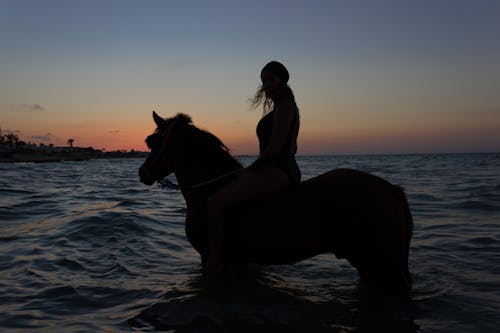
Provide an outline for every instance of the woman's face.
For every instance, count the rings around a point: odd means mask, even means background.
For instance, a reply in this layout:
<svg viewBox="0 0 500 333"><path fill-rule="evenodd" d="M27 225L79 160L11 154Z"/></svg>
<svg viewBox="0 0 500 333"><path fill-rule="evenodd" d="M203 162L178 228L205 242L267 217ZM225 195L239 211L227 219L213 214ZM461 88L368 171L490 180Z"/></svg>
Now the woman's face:
<svg viewBox="0 0 500 333"><path fill-rule="evenodd" d="M264 70L261 74L262 85L265 93L267 97L273 98L274 97L279 93L283 86L283 83L281 79L270 71Z"/></svg>

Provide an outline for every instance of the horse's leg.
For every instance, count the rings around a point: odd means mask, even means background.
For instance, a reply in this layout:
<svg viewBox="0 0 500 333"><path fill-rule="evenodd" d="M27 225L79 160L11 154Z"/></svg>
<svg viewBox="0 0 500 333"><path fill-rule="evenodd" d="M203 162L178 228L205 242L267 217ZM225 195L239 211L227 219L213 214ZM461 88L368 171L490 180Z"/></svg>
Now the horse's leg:
<svg viewBox="0 0 500 333"><path fill-rule="evenodd" d="M412 229L412 218L405 195L401 188L392 186L386 196L382 195L377 198L384 200L378 201L374 200L376 207L373 211L371 218L373 225L377 226L378 230L373 230L373 236L366 239L366 248L359 254L360 261L357 268L361 278L374 288L397 294L408 293L411 287L411 278L408 268L408 255Z"/></svg>
<svg viewBox="0 0 500 333"><path fill-rule="evenodd" d="M202 268L206 268L207 266L208 260L208 256L206 255L201 255L201 260Z"/></svg>
<svg viewBox="0 0 500 333"><path fill-rule="evenodd" d="M411 281L409 281L406 273L403 268L383 266L374 267L373 265L367 266L361 265L357 267L361 279L366 283L369 288L382 291L388 294L400 294L405 295L411 290Z"/></svg>
<svg viewBox="0 0 500 333"><path fill-rule="evenodd" d="M393 193L398 199L400 207L400 214L399 219L400 223L404 225L405 233L405 246L403 251L405 252L404 261L404 273L407 281L411 286L412 280L411 275L409 271L409 256L410 244L412 236L413 226L413 219L407 198L403 188L399 186L393 186Z"/></svg>
<svg viewBox="0 0 500 333"><path fill-rule="evenodd" d="M222 260L222 247L224 228L223 229L224 221L224 216L222 208L218 206L214 205L209 205L208 214L209 240L209 250L206 267L207 270L212 273L216 273L221 272L224 268L224 264Z"/></svg>
<svg viewBox="0 0 500 333"><path fill-rule="evenodd" d="M257 173L249 172L242 173L236 180L209 197L207 201L209 220L210 236L211 238L207 270L216 272L223 270L222 255L222 246L225 220L224 217L224 211L229 207L248 201L260 198L264 198L283 191L289 186L289 181L288 177L282 170L277 167L270 166L264 168Z"/></svg>
<svg viewBox="0 0 500 333"><path fill-rule="evenodd" d="M364 253L360 259L355 265L361 278L370 288L383 291L389 294L407 294L411 288L411 278L408 271L408 263L401 249L396 248L388 251L374 247L370 253Z"/></svg>

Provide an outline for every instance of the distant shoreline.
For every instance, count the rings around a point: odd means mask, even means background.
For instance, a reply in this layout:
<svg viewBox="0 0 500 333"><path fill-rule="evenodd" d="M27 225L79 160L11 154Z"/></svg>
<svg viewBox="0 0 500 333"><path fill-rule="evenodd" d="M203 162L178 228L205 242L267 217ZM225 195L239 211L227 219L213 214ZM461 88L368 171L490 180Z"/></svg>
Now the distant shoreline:
<svg viewBox="0 0 500 333"><path fill-rule="evenodd" d="M91 148L82 148L78 147L70 148L66 147L27 149L6 149L0 145L0 163L43 163L69 161L86 161L94 159L138 158L146 158L149 153L141 151L118 151L104 152L100 150L96 150ZM391 153L379 154L375 153L369 154L297 154L297 157L320 156L371 156L400 155L404 156L411 155L464 155L475 154L479 155L484 154L500 154L500 152L486 152L456 153L450 153ZM252 157L256 158L259 155L245 154L233 156L236 157Z"/></svg>
<svg viewBox="0 0 500 333"><path fill-rule="evenodd" d="M15 148L6 149L5 147L0 147L0 163L44 163L51 162L74 161L84 161L94 159L127 158L137 158L146 157L148 153L133 150L129 151L117 151L105 152L91 148L70 147L40 148L35 149Z"/></svg>

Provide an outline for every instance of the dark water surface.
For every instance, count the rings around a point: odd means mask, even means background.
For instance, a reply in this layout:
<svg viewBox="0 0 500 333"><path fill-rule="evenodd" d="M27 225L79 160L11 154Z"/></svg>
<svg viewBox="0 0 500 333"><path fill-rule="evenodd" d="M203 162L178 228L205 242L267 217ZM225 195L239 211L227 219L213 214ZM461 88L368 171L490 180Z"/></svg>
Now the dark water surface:
<svg viewBox="0 0 500 333"><path fill-rule="evenodd" d="M358 286L358 274L347 262L327 253L296 264L262 268L252 267L244 271L233 272L220 281L207 280L201 273L198 255L186 240L184 230L185 203L179 192L144 186L138 181L137 170L143 160L100 160L38 164L0 164L0 332L52 332L143 331L161 330L175 332L285 332L292 331L323 332L498 332L500 325L500 154L463 154L459 155L323 156L298 157L305 180L333 168L350 167L374 173L406 188L415 223L414 235L410 256L414 287L410 300L393 299L372 294ZM241 157L243 164L249 164L254 157Z"/></svg>

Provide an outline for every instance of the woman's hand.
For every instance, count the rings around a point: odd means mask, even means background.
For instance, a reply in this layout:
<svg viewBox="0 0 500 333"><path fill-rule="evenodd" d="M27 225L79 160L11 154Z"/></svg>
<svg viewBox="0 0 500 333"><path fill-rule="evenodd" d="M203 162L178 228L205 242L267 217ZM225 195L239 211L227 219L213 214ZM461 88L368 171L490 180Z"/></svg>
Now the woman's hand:
<svg viewBox="0 0 500 333"><path fill-rule="evenodd" d="M248 171L247 168L242 167L242 168L236 170L235 173L236 177L240 177L240 176Z"/></svg>

